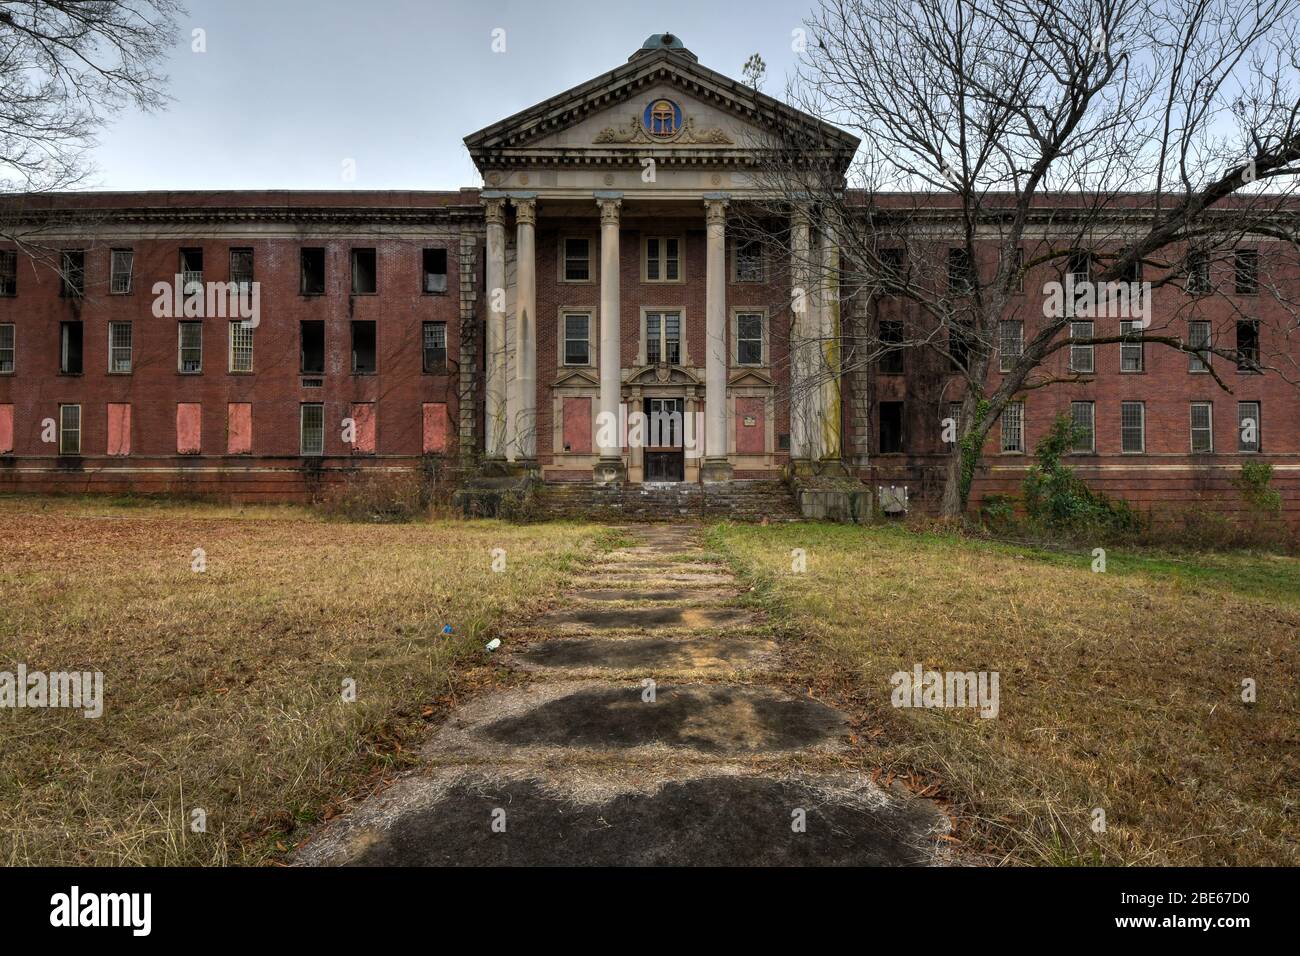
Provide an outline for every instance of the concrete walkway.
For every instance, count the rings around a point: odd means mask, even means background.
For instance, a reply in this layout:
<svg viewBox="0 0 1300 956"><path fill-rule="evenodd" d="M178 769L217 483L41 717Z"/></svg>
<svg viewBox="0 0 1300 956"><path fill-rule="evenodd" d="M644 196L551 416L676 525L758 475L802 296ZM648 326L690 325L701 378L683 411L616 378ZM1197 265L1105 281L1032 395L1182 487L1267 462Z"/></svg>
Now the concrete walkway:
<svg viewBox="0 0 1300 956"><path fill-rule="evenodd" d="M302 865L923 865L939 862L948 819L928 802L843 771L848 744L845 717L830 707L779 688L780 653L761 614L736 606L737 584L727 567L708 563L693 526L661 525L626 529L636 543L593 565L557 609L504 637L503 662L529 677L522 686L481 697L457 709L424 748L425 766L328 826L297 853Z"/></svg>

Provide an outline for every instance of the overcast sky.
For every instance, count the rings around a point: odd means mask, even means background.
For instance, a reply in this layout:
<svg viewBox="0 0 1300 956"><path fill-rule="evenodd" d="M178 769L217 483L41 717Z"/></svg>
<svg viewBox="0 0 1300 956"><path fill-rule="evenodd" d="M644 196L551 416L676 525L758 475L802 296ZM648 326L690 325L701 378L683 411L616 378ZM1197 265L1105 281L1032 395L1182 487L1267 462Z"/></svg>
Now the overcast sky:
<svg viewBox="0 0 1300 956"><path fill-rule="evenodd" d="M714 0L519 0L192 0L167 70L172 104L157 114L124 113L112 119L93 152L98 189L271 188L450 189L481 184L461 141L465 135L618 66L653 33L675 32L705 65L738 79L747 56L758 51L769 65L764 91L778 96L794 63L790 36L806 13L804 3L775 0L718 3ZM205 30L206 52L192 52L194 29ZM505 53L492 52L493 30L504 30ZM355 160L355 180L343 180L344 160Z"/></svg>

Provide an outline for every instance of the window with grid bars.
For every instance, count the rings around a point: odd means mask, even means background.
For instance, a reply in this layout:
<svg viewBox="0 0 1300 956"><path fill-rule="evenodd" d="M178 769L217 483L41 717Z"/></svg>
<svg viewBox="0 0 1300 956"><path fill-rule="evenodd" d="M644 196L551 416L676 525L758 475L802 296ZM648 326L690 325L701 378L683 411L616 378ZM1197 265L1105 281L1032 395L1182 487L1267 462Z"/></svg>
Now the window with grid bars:
<svg viewBox="0 0 1300 956"><path fill-rule="evenodd" d="M229 372L253 372L253 327L240 320L229 322Z"/></svg>
<svg viewBox="0 0 1300 956"><path fill-rule="evenodd" d="M0 250L0 296L16 296L17 250Z"/></svg>
<svg viewBox="0 0 1300 956"><path fill-rule="evenodd" d="M1190 407L1191 417L1191 450L1192 454L1203 453L1213 452L1212 416L1212 402L1193 402Z"/></svg>
<svg viewBox="0 0 1300 956"><path fill-rule="evenodd" d="M1126 338L1120 345L1120 372L1144 372L1144 344L1142 340L1141 326L1134 320L1120 320L1120 334Z"/></svg>
<svg viewBox="0 0 1300 956"><path fill-rule="evenodd" d="M1014 368L1023 351L1024 327L1023 321L1017 320L1002 320L999 324L999 367L1001 372L1007 372Z"/></svg>
<svg viewBox="0 0 1300 956"><path fill-rule="evenodd" d="M15 370L15 349L16 327L13 323L0 324L0 374L12 374Z"/></svg>
<svg viewBox="0 0 1300 956"><path fill-rule="evenodd" d="M1011 402L1004 407L1001 417L1001 451L1006 452L1024 452L1024 406L1022 402Z"/></svg>
<svg viewBox="0 0 1300 956"><path fill-rule="evenodd" d="M675 237L648 237L645 241L645 277L647 282L677 282L681 278L680 255L680 239Z"/></svg>
<svg viewBox="0 0 1300 956"><path fill-rule="evenodd" d="M906 285L905 272L905 249L898 247L887 247L879 250L878 257L880 261L881 271L880 277L881 291L886 294L896 293L902 290Z"/></svg>
<svg viewBox="0 0 1300 956"><path fill-rule="evenodd" d="M183 321L178 324L178 370L185 374L196 374L202 372L202 323L198 321Z"/></svg>
<svg viewBox="0 0 1300 956"><path fill-rule="evenodd" d="M1070 255L1068 264L1069 278L1075 291L1075 298L1067 303L1068 315L1077 315L1078 307L1078 299L1085 295L1091 279L1092 259L1088 253L1074 253Z"/></svg>
<svg viewBox="0 0 1300 956"><path fill-rule="evenodd" d="M761 241L757 239L736 240L734 248L735 262L735 278L737 282L763 282L764 274L763 250Z"/></svg>
<svg viewBox="0 0 1300 956"><path fill-rule="evenodd" d="M1144 452L1144 404L1140 402L1122 402L1121 407L1121 452L1136 454Z"/></svg>
<svg viewBox="0 0 1300 956"><path fill-rule="evenodd" d="M71 405L60 405L59 450L61 455L80 455L81 435L81 407L78 403Z"/></svg>
<svg viewBox="0 0 1300 956"><path fill-rule="evenodd" d="M423 339L423 372L445 371L447 359L446 322L425 322L422 329Z"/></svg>
<svg viewBox="0 0 1300 956"><path fill-rule="evenodd" d="M182 277L182 289L188 294L196 284L201 288L203 281L203 250L199 248L181 248L180 253L180 262L179 266Z"/></svg>
<svg viewBox="0 0 1300 956"><path fill-rule="evenodd" d="M1210 363L1212 360L1210 351L1198 352L1194 350L1207 350L1212 347L1211 325L1209 321L1201 320L1191 320L1189 326L1188 346L1194 351L1189 355L1189 371L1199 373L1208 372Z"/></svg>
<svg viewBox="0 0 1300 956"><path fill-rule="evenodd" d="M132 291L133 273L133 249L112 249L110 263L110 290L112 294L128 294Z"/></svg>
<svg viewBox="0 0 1300 956"><path fill-rule="evenodd" d="M1095 450L1095 404L1090 401L1077 401L1071 403L1071 417L1074 428L1073 452L1083 454L1092 454Z"/></svg>
<svg viewBox="0 0 1300 956"><path fill-rule="evenodd" d="M1238 402L1239 429L1238 434L1238 451L1245 453L1256 453L1260 451L1261 445L1261 406L1258 401Z"/></svg>
<svg viewBox="0 0 1300 956"><path fill-rule="evenodd" d="M586 366L590 364L590 313L571 313L564 316L564 365L569 366Z"/></svg>
<svg viewBox="0 0 1300 956"><path fill-rule="evenodd" d="M954 428L953 433L954 439L960 438L962 426L962 417L963 403L959 401L948 402L947 408L948 410L948 417L952 419Z"/></svg>
<svg viewBox="0 0 1300 956"><path fill-rule="evenodd" d="M1095 366L1094 346L1090 344L1070 345L1069 370L1082 373L1093 373ZM1089 339L1093 337L1094 323L1090 321L1075 321L1070 323L1070 336L1071 340L1080 339Z"/></svg>
<svg viewBox="0 0 1300 956"><path fill-rule="evenodd" d="M763 362L763 315L759 313L738 313L737 318L737 364L741 366L761 366Z"/></svg>
<svg viewBox="0 0 1300 956"><path fill-rule="evenodd" d="M128 322L110 322L108 326L109 340L109 373L129 373L132 369L132 324Z"/></svg>
<svg viewBox="0 0 1300 956"><path fill-rule="evenodd" d="M681 359L680 350L680 313L670 312L668 313L647 313L646 318L647 339L646 344L647 364L667 363L672 364L679 364Z"/></svg>
<svg viewBox="0 0 1300 956"><path fill-rule="evenodd" d="M565 238L564 243L564 275L565 281L583 282L589 281L591 277L590 252L590 240L586 238Z"/></svg>
<svg viewBox="0 0 1300 956"><path fill-rule="evenodd" d="M301 454L305 456L323 456L324 446L324 405L319 403L309 403L301 405L300 438L300 444Z"/></svg>

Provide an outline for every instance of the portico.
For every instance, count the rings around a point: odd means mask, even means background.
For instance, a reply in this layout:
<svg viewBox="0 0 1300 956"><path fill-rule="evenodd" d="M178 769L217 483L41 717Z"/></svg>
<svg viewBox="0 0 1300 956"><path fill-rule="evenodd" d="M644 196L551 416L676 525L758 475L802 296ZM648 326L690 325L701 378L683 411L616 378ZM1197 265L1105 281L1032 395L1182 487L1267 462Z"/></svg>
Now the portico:
<svg viewBox="0 0 1300 956"><path fill-rule="evenodd" d="M765 199L753 183L755 117L767 110L790 108L700 66L675 37L658 34L624 67L540 104L465 139L484 178L486 294L484 456L509 468L559 480L611 483L669 480L716 482L739 477L775 477L799 461L818 463L839 458L840 414L832 364L838 360L837 296L816 289L822 270L806 268L814 260L833 263L837 253L813 210L792 207L767 241L740 246L729 234L729 219Z"/></svg>

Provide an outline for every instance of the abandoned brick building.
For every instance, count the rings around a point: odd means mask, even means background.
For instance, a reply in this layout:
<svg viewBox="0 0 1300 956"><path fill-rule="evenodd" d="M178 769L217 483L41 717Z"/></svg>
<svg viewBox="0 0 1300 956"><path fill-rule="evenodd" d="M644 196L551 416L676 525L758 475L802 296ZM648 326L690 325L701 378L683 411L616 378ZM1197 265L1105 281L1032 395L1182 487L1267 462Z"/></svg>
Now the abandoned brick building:
<svg viewBox="0 0 1300 956"><path fill-rule="evenodd" d="M800 387L791 335L833 343L846 323L866 323L882 342L911 318L883 287L871 302L816 295L805 309L792 310L789 258L836 261L816 211L794 205L769 242L743 240L731 224L760 189L750 132L771 118L814 125L847 159L859 141L699 64L676 37L653 36L626 64L465 138L485 185L452 192L102 192L19 197L3 213L32 241L0 251L0 491L186 492L253 500L292 500L358 469L408 471L438 460L472 462L479 473L538 475L553 486L631 488L649 483L771 483L799 469L859 476L867 488L907 486L912 505L935 506L946 456L940 424L960 397L940 367L912 351L888 352L813 387ZM1063 412L1082 427L1073 464L1090 485L1137 502L1236 501L1232 481L1245 460L1270 461L1290 516L1300 515L1300 394L1278 374L1256 374L1251 361L1263 344L1276 347L1294 318L1250 285L1251 247L1230 274L1217 269L1206 281L1232 286L1189 312L1188 339L1238 343L1238 363L1130 342L1063 349L1058 364L1078 379L1025 393L991 430L973 498L1018 486L1037 440ZM630 440L629 419L666 414L668 429ZM1047 273L1024 280L1024 314L1034 314ZM1001 348L1021 348L1027 327L1009 322ZM1157 290L1156 307L1185 290ZM833 364L847 351L834 345L824 353Z"/></svg>

